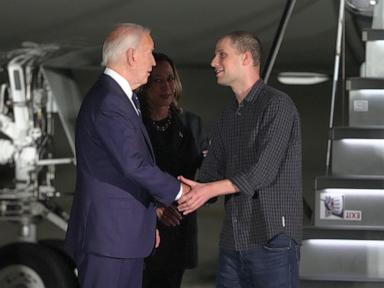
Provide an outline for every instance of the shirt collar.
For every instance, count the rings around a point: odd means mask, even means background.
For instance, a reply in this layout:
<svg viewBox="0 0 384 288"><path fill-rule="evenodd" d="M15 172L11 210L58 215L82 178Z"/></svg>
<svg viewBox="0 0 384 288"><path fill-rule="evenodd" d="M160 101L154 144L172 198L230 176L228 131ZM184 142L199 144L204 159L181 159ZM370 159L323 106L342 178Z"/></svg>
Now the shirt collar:
<svg viewBox="0 0 384 288"><path fill-rule="evenodd" d="M117 83L122 89L128 97L128 98L132 104L137 114L140 115L140 110L139 112L137 108L133 101L132 97L133 93L132 89L129 84L129 83L125 78L115 71L110 68L106 68L103 73L109 76L117 82Z"/></svg>
<svg viewBox="0 0 384 288"><path fill-rule="evenodd" d="M247 95L241 103L238 103L236 98L234 96L233 104L234 109L237 111L249 103L251 103L255 101L261 92L265 85L262 79L260 79L256 81Z"/></svg>
<svg viewBox="0 0 384 288"><path fill-rule="evenodd" d="M248 102L252 102L256 100L258 95L259 95L265 85L262 79L260 79L256 81L256 82L253 86L250 91L244 99L244 101Z"/></svg>
<svg viewBox="0 0 384 288"><path fill-rule="evenodd" d="M129 98L130 99L132 99L132 96L133 92L128 82L125 78L115 71L110 68L106 68L104 71L104 73L114 79L122 89Z"/></svg>

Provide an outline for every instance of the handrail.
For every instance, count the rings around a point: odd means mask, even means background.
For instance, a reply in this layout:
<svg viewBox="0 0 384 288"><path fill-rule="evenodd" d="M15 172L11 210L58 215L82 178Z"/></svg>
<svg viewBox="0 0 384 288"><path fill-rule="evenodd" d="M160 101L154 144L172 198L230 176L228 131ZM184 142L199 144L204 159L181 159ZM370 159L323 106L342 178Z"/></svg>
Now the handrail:
<svg viewBox="0 0 384 288"><path fill-rule="evenodd" d="M293 11L294 5L295 7L296 0L288 0L285 7L274 39L272 44L271 51L268 56L265 63L266 63L262 72L261 77L266 84L268 81L273 67L283 39L287 25Z"/></svg>
<svg viewBox="0 0 384 288"><path fill-rule="evenodd" d="M329 123L329 130L333 129L335 99L336 97L337 85L339 73L340 59L342 47L342 40L344 23L345 7L345 0L340 0L339 12L338 21L338 27L336 41L335 61L334 68L333 80L331 100L331 105ZM330 137L328 137L327 149L326 160L326 175L329 175L330 171L330 165L331 151L332 141Z"/></svg>

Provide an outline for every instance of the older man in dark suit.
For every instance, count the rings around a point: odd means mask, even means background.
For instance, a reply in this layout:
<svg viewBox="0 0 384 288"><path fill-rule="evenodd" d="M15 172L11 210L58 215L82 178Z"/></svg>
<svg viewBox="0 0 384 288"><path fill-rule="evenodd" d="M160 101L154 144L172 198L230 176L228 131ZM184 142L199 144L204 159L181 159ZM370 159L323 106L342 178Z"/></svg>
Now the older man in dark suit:
<svg viewBox="0 0 384 288"><path fill-rule="evenodd" d="M85 97L78 115L76 129L77 183L66 239L66 247L75 260L79 271L79 279L82 288L129 287L141 288L143 262L143 258L150 254L155 244L155 230L156 220L154 201L169 205L187 191L188 187L169 175L161 171L155 164L152 148L145 128L142 122L136 94L131 91L146 83L155 61L152 54L154 46L149 30L137 24L121 24L114 29L105 40L103 48L103 59L106 69Z"/></svg>

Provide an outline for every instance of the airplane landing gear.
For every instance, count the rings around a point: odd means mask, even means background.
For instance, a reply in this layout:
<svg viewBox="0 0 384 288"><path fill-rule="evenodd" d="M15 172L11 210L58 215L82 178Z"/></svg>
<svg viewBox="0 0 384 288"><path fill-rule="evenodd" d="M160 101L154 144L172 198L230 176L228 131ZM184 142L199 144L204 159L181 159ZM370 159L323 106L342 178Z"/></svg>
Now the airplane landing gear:
<svg viewBox="0 0 384 288"><path fill-rule="evenodd" d="M79 285L72 265L69 265L67 259L57 251L41 244L21 242L19 243L13 243L0 248L0 287L5 288L72 288L79 287Z"/></svg>

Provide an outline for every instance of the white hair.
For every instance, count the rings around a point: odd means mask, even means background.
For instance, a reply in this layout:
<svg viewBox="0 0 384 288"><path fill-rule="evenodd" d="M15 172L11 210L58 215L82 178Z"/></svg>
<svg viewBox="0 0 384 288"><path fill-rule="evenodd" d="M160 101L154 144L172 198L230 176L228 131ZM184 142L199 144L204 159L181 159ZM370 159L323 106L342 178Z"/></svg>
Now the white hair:
<svg viewBox="0 0 384 288"><path fill-rule="evenodd" d="M137 24L131 23L123 23L116 26L114 30L109 34L105 40L103 45L102 56L102 65L107 65L107 63L116 61L130 48L136 49L139 44L142 37L144 33L150 33L149 29L143 26Z"/></svg>

